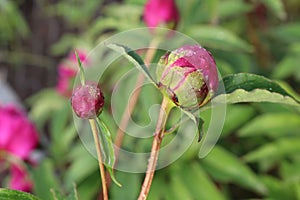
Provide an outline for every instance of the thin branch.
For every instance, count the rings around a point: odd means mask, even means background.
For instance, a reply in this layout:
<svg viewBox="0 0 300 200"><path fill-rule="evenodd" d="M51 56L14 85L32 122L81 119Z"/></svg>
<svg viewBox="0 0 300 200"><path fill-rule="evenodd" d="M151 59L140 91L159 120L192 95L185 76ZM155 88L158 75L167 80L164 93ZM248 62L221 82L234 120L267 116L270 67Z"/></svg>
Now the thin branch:
<svg viewBox="0 0 300 200"><path fill-rule="evenodd" d="M103 160L102 157L100 144L98 134L98 130L97 125L95 119L90 119L89 121L90 123L93 135L96 148L98 160L99 167L101 179L102 181L102 186L103 196L104 200L108 200L108 193L106 179L105 169L103 164Z"/></svg>

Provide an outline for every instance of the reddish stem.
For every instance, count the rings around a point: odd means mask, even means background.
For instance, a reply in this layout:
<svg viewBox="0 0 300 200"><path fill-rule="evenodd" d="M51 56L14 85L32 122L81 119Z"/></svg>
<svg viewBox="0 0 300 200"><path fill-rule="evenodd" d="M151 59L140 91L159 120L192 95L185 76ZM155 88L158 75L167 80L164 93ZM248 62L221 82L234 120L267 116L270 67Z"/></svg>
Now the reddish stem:
<svg viewBox="0 0 300 200"><path fill-rule="evenodd" d="M164 134L165 129L165 125L167 120L168 115L170 111L173 106L170 104L170 100L165 97L164 97L162 102L159 116L155 132L154 140L153 141L150 156L146 174L141 190L139 195L138 200L143 200L147 199L148 194L150 190L156 167L160 148Z"/></svg>

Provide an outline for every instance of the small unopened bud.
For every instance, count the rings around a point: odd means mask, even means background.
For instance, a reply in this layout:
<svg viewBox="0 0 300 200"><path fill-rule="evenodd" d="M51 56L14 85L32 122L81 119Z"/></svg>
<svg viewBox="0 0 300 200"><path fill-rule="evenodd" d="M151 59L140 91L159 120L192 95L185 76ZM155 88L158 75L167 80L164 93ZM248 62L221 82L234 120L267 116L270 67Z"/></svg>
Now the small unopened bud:
<svg viewBox="0 0 300 200"><path fill-rule="evenodd" d="M86 119L89 119L97 117L102 111L104 104L104 97L102 92L98 84L94 82L88 82L84 85L78 86L73 92L71 99L71 104L74 111L78 117Z"/></svg>
<svg viewBox="0 0 300 200"><path fill-rule="evenodd" d="M186 45L166 54L161 58L157 67L157 79L160 89L177 105L185 109L193 109L205 105L211 99L218 87L218 75L215 62L210 52L198 45Z"/></svg>

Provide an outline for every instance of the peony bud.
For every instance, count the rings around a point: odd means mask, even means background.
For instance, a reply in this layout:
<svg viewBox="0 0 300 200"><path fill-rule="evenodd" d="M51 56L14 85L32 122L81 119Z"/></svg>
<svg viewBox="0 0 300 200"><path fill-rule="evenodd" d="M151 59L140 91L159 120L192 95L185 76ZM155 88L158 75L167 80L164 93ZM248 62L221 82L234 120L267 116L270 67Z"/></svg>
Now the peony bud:
<svg viewBox="0 0 300 200"><path fill-rule="evenodd" d="M193 109L202 106L208 102L214 94L218 87L218 76L215 62L210 52L198 45L186 45L164 55L159 61L156 73L159 86L164 93L170 97L175 104L185 109Z"/></svg>
<svg viewBox="0 0 300 200"><path fill-rule="evenodd" d="M86 119L89 119L97 117L101 112L104 105L104 97L102 92L98 84L94 82L87 82L86 84L78 87L74 90L71 99L71 104L74 111L78 117Z"/></svg>
<svg viewBox="0 0 300 200"><path fill-rule="evenodd" d="M160 25L167 25L170 29L175 29L178 23L179 19L179 13L174 0L147 0L149 1L145 4L143 17L145 24L149 27L157 27Z"/></svg>

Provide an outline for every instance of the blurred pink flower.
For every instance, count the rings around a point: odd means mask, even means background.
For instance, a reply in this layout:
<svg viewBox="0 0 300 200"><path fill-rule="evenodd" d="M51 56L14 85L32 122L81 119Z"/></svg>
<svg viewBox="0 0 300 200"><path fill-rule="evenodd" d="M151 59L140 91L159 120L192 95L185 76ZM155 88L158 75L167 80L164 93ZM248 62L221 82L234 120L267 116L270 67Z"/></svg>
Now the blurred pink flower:
<svg viewBox="0 0 300 200"><path fill-rule="evenodd" d="M21 110L16 107L12 105L6 106L0 106L0 151L3 151L7 153L7 155L13 158L15 157L22 160L27 160L33 150L36 146L39 138L38 133L34 125ZM10 170L11 174L11 178L9 182L9 187L13 189L26 191L30 191L32 187L32 183L28 178L26 170L22 167L18 166L18 162L12 162Z"/></svg>
<svg viewBox="0 0 300 200"><path fill-rule="evenodd" d="M85 62L85 61L87 57L87 52L83 50L76 50L79 58L80 58L80 59L82 63ZM77 60L75 52L71 52L68 57L69 60L75 63L77 63Z"/></svg>
<svg viewBox="0 0 300 200"><path fill-rule="evenodd" d="M17 166L16 165L12 165L10 170L11 178L9 182L9 188L16 190L20 190L22 191L29 192L32 190L33 184L31 180L29 178L27 173L25 169Z"/></svg>
<svg viewBox="0 0 300 200"><path fill-rule="evenodd" d="M166 24L169 28L174 29L175 29L179 21L180 15L179 17L179 12L176 5L175 0L148 0L144 8L144 13L143 17L145 24L149 27L158 27L159 25Z"/></svg>
<svg viewBox="0 0 300 200"><path fill-rule="evenodd" d="M10 106L0 107L0 150L3 150L16 156L23 160L27 159L32 151L38 143L38 134L36 129L32 122L30 121L22 111L13 106L8 105Z"/></svg>
<svg viewBox="0 0 300 200"><path fill-rule="evenodd" d="M65 64L60 64L58 68L58 81L56 87L57 92L62 95L68 97L70 97L72 92L72 87L71 89L72 83L72 82L77 73L77 69L75 68L69 67L69 65Z"/></svg>
<svg viewBox="0 0 300 200"><path fill-rule="evenodd" d="M56 87L57 92L62 95L66 97L70 97L72 93L72 89L73 81L79 69L77 59L75 53L71 52L69 55L58 67L58 81ZM79 57L82 63L86 63L88 62L87 57L87 52L82 50L78 50L80 51L77 51Z"/></svg>

